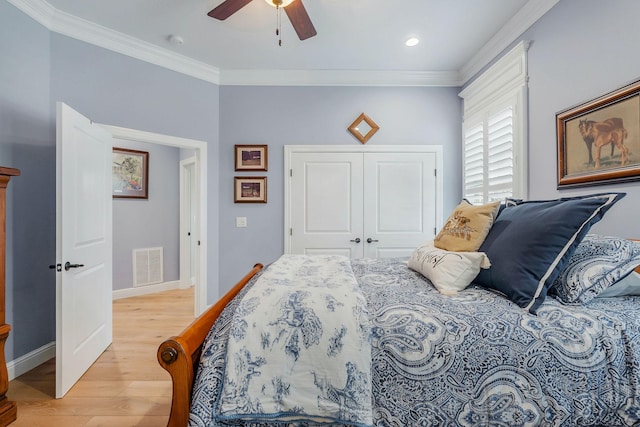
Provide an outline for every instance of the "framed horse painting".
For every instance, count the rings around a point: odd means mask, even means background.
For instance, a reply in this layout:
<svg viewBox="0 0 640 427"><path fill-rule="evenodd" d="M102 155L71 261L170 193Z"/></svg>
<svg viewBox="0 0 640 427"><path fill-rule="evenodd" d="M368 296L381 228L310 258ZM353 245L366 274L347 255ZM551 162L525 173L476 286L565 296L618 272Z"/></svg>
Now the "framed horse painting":
<svg viewBox="0 0 640 427"><path fill-rule="evenodd" d="M593 100L560 112L556 114L558 173L558 189L640 180L640 80Z"/></svg>

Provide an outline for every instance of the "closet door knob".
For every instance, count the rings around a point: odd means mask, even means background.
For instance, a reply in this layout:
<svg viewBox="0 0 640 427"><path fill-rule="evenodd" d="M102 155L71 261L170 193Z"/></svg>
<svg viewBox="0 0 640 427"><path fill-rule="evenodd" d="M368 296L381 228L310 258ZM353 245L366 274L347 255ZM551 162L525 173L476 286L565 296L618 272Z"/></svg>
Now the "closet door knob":
<svg viewBox="0 0 640 427"><path fill-rule="evenodd" d="M359 238L354 239L350 240L350 242L360 243L361 239Z"/></svg>
<svg viewBox="0 0 640 427"><path fill-rule="evenodd" d="M371 238L368 238L367 240L367 244L368 242L369 244L373 242L377 242L380 240L375 240Z"/></svg>

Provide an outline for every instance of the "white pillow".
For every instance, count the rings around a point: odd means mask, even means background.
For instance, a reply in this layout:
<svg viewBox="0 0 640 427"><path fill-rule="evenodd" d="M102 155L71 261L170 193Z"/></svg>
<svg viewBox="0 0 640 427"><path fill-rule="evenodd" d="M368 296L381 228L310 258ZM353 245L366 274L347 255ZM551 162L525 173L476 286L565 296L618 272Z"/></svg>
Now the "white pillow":
<svg viewBox="0 0 640 427"><path fill-rule="evenodd" d="M634 271L631 272L631 273L597 295L596 298L602 298L622 296L635 296L640 295L640 274Z"/></svg>
<svg viewBox="0 0 640 427"><path fill-rule="evenodd" d="M459 291L464 289L474 280L481 268L489 268L491 264L485 253L481 252L457 252L443 250L435 247L432 241L428 241L414 251L408 262L408 267L420 273L430 280L441 293L447 295L454 295Z"/></svg>

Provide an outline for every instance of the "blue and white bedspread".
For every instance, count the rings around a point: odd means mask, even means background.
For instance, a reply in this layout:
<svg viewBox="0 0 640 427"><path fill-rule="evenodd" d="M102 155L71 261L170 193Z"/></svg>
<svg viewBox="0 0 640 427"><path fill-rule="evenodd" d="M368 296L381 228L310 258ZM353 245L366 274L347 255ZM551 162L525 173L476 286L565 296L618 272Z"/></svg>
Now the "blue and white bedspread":
<svg viewBox="0 0 640 427"><path fill-rule="evenodd" d="M215 418L221 421L266 421L273 420L289 422L311 421L320 424L346 423L358 426L372 426L371 387L371 354L369 322L365 302L347 257L286 255L271 265L242 299L232 321L227 349L227 360L220 400L214 408Z"/></svg>
<svg viewBox="0 0 640 427"><path fill-rule="evenodd" d="M549 297L539 310L537 316L530 314L498 294L473 286L452 297L441 294L421 275L407 268L404 259L372 260L351 260L351 266L366 301L370 325L372 407L373 425L381 427L446 426L640 426L640 297L622 297L594 300L584 305L566 306ZM277 426L306 427L319 425L305 420L276 423L267 419L244 423L215 420L214 409L227 395L221 391L224 379L226 347L235 338L227 338L233 327L234 312L245 310L240 296L230 304L212 330L205 347L195 386L190 421L190 426L215 426L242 425L256 427ZM299 385L315 388L314 380L301 380ZM349 389L345 382L331 384L342 390ZM340 421L329 425L358 425Z"/></svg>

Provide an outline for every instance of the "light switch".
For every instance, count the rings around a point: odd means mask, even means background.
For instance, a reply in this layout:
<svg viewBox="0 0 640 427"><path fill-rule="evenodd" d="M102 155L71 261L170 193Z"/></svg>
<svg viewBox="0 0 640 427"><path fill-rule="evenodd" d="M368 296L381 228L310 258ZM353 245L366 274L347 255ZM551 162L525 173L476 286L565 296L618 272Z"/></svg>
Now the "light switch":
<svg viewBox="0 0 640 427"><path fill-rule="evenodd" d="M236 227L238 228L242 228L247 227L247 218L245 217L236 217Z"/></svg>

